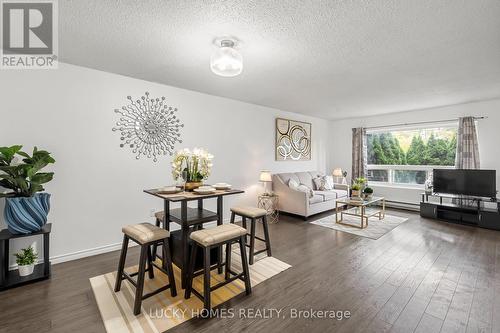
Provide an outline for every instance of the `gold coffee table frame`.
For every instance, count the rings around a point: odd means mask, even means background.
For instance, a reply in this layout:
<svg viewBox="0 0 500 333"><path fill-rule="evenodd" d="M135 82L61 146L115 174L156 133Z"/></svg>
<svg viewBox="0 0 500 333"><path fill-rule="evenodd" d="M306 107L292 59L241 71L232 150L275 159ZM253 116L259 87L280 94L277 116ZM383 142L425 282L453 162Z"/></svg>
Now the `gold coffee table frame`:
<svg viewBox="0 0 500 333"><path fill-rule="evenodd" d="M335 217L336 223L362 229L366 228L368 225L368 218L373 216L378 215L380 221L385 218L385 197L373 197L369 200L355 200L348 198L338 199L336 202L336 208ZM352 224L343 222L343 214L359 217L360 219L360 227ZM382 207L369 207L371 205L381 202ZM344 205L348 206L346 210L340 210ZM340 212L340 219L337 218Z"/></svg>

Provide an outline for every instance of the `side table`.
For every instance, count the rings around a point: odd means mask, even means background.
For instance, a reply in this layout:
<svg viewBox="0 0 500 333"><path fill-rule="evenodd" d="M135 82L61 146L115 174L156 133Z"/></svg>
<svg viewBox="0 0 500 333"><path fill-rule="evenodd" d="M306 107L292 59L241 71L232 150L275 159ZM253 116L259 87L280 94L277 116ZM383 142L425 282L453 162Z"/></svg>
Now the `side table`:
<svg viewBox="0 0 500 333"><path fill-rule="evenodd" d="M274 194L264 194L258 196L258 207L266 210L267 212L268 219L268 223L275 224L273 223L278 223L279 218L278 203L278 196Z"/></svg>
<svg viewBox="0 0 500 333"><path fill-rule="evenodd" d="M0 291L18 286L45 279L49 279L50 275L49 246L49 241L51 229L51 223L47 223L39 231L28 234L12 234L6 229L0 231L0 260L1 264L0 271ZM43 263L35 264L33 275L25 276L19 276L18 270L9 270L9 260L10 256L9 251L9 241L13 239L35 236L37 235L41 235L43 239Z"/></svg>

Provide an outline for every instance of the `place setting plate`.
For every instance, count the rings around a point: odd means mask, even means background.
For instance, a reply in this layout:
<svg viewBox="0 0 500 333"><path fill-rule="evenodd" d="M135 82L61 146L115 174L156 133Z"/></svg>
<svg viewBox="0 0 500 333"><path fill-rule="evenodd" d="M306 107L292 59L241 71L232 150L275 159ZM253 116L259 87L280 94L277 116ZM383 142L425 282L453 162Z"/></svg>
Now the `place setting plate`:
<svg viewBox="0 0 500 333"><path fill-rule="evenodd" d="M217 190L229 190L231 189L231 185L226 183L217 183L211 186Z"/></svg>
<svg viewBox="0 0 500 333"><path fill-rule="evenodd" d="M216 192L216 188L215 188L211 186L201 186L201 187L194 189L193 192L197 194L212 194Z"/></svg>
<svg viewBox="0 0 500 333"><path fill-rule="evenodd" d="M159 188L157 193L160 194L174 194L179 193L183 191L182 188L177 187L173 186L166 186L168 187Z"/></svg>

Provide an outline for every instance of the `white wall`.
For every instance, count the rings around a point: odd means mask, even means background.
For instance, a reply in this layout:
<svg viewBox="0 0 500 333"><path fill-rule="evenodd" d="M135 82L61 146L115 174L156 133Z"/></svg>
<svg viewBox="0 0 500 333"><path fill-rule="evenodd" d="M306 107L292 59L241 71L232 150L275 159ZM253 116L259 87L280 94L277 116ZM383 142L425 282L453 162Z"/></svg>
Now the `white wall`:
<svg viewBox="0 0 500 333"><path fill-rule="evenodd" d="M355 118L330 122L330 142L333 148L329 156L329 169L340 167L346 170L351 174L352 159L351 155L352 145L352 134L351 129L355 127L367 127L426 121L434 121L452 119L462 116L487 116L488 119L478 120L478 135L481 164L481 168L500 170L500 151L498 147L500 140L500 100L495 100L463 104L437 108L361 118ZM377 193L386 197L390 200L412 203L418 203L420 199L419 194L422 190L416 189L373 186ZM497 178L497 188L500 188L500 174Z"/></svg>
<svg viewBox="0 0 500 333"><path fill-rule="evenodd" d="M143 194L143 189L172 184L170 157L163 157L156 163L146 158L136 159L130 150L119 148L119 134L111 130L118 118L113 110L127 104L126 96L141 97L146 90L154 97L166 96L168 104L179 108L178 115L185 126L182 132L183 144L177 144L176 148L201 146L215 155L213 173L207 182L212 183L224 181L247 192L243 195L228 197L225 201L226 218L230 207L236 203L255 205L257 193L262 189L258 179L260 169L268 169L274 172L313 170L325 171L328 123L324 120L176 88L66 64L60 64L59 70L5 71L0 72L0 96L1 106L0 129L0 146L23 144L30 151L34 145L52 152L57 162L53 167L55 179L45 187L52 195L52 205L49 219L53 224L51 255L57 261L116 248L116 244L121 242L121 225L151 220L150 209L162 210L162 203L159 199ZM278 162L274 160L274 123L277 116L312 122L313 127L312 160L304 162ZM12 246L14 251L24 244L18 242ZM3 212L4 200L0 200L0 212ZM215 209L214 203L209 203L206 208Z"/></svg>

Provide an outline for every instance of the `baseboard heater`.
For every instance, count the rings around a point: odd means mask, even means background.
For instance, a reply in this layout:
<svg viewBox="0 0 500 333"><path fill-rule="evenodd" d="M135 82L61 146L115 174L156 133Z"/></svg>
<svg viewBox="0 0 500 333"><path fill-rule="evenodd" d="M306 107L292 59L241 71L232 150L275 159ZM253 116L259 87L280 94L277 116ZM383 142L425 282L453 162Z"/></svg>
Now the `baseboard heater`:
<svg viewBox="0 0 500 333"><path fill-rule="evenodd" d="M420 206L419 204L406 202L391 200L386 200L386 207L400 209L419 212L418 211L420 210Z"/></svg>

